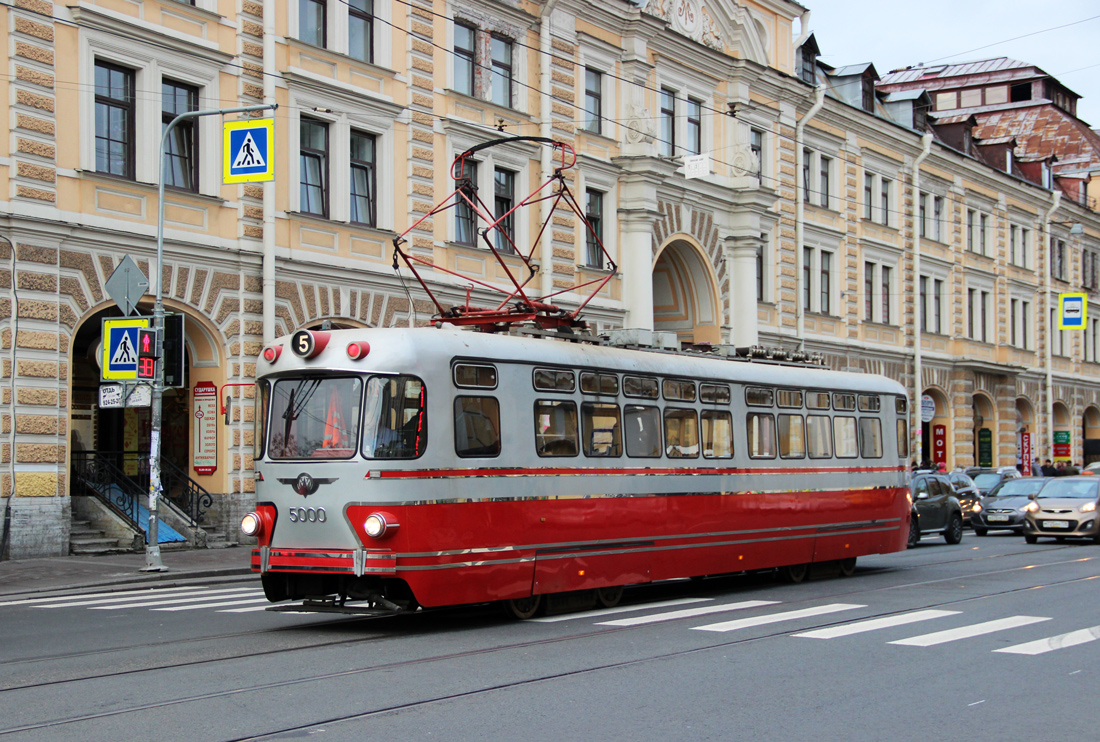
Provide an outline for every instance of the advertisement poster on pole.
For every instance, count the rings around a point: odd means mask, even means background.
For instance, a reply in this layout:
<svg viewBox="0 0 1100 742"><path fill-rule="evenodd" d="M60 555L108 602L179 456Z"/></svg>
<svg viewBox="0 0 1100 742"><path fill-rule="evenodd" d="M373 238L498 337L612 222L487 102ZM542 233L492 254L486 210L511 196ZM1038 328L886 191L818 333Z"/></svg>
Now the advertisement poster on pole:
<svg viewBox="0 0 1100 742"><path fill-rule="evenodd" d="M193 416L194 442L192 466L196 473L202 475L212 475L217 467L217 386L211 382L204 381L195 383L193 391Z"/></svg>

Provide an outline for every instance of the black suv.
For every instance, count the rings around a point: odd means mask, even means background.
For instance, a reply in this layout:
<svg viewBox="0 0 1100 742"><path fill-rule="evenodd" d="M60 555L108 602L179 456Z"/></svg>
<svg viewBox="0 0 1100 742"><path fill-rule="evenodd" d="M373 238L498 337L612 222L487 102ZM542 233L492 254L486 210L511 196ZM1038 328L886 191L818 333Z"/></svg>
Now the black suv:
<svg viewBox="0 0 1100 742"><path fill-rule="evenodd" d="M948 476L940 473L915 473L911 479L910 486L913 505L908 544L910 548L917 546L923 533L942 533L947 544L957 544L961 542L963 534L963 521L962 510L959 500Z"/></svg>

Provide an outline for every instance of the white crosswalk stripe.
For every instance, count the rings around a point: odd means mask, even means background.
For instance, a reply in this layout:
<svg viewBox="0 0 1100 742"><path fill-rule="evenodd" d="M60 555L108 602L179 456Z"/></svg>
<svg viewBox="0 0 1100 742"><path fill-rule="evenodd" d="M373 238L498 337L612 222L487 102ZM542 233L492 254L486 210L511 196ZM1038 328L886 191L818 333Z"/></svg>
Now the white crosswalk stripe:
<svg viewBox="0 0 1100 742"><path fill-rule="evenodd" d="M712 601L712 598L685 598L658 602L584 611L574 613L530 619L531 623L552 623L564 621L606 616L621 613L682 605Z"/></svg>
<svg viewBox="0 0 1100 742"><path fill-rule="evenodd" d="M197 603L212 600L212 594L208 593L194 597L176 597L159 600L120 605L90 606L88 610L120 610L130 608L151 608L160 606ZM231 597L238 598L261 595L263 592L250 587L245 589L214 591L220 593L227 599Z"/></svg>
<svg viewBox="0 0 1100 742"><path fill-rule="evenodd" d="M157 589L146 589L126 591L114 591L110 592L22 599L0 602L0 607L27 605L34 606L45 603L102 598L115 598L126 599L141 595L174 593L175 592L190 592L201 590L201 586L186 586L184 587Z"/></svg>
<svg viewBox="0 0 1100 742"><path fill-rule="evenodd" d="M268 598L261 596L257 597L237 600L213 602L196 605L188 605L169 607L153 608L154 611L165 611L170 612L211 608L215 608L228 606L260 603L269 604Z"/></svg>
<svg viewBox="0 0 1100 742"><path fill-rule="evenodd" d="M1018 615L938 632L911 637L906 639L889 642L891 644L911 646L927 647L1019 627L1050 620L1050 618Z"/></svg>
<svg viewBox="0 0 1100 742"><path fill-rule="evenodd" d="M1060 649L1076 646L1100 639L1100 625L1089 628L1075 631L1047 638L995 650L994 652L1029 655L1037 655Z"/></svg>
<svg viewBox="0 0 1100 742"><path fill-rule="evenodd" d="M773 605L777 603L776 601L744 601L736 603L708 606L674 611L646 616L635 617L604 622L599 622L598 625L615 626L631 626L668 621L722 612Z"/></svg>
<svg viewBox="0 0 1100 742"><path fill-rule="evenodd" d="M862 621L844 625L819 629L792 635L798 637L829 639L847 636L881 629L910 624L947 616L957 615L960 611L936 610L923 610L910 613Z"/></svg>
<svg viewBox="0 0 1100 742"><path fill-rule="evenodd" d="M197 595L209 596L222 593L256 592L257 588L232 588L217 590L176 592L170 589L166 590L147 591L141 594L122 597L102 598L87 600L82 595L75 600L71 599L65 602L33 606L37 608L99 607L99 609L107 609L136 607L149 601L158 601L168 599L182 599ZM121 604L107 608L108 604Z"/></svg>
<svg viewBox="0 0 1100 742"><path fill-rule="evenodd" d="M725 632L803 618L868 607L864 605L836 603L812 608L790 611L717 623L693 628L692 630L714 632Z"/></svg>

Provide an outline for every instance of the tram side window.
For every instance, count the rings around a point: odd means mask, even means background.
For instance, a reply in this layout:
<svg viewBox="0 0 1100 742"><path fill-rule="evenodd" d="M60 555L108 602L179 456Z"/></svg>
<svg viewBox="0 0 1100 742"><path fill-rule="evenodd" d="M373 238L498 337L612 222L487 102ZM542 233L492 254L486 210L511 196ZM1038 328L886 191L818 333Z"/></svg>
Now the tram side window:
<svg viewBox="0 0 1100 742"><path fill-rule="evenodd" d="M805 430L803 416L783 414L778 416L778 433L779 453L780 457L785 459L798 458L804 458L806 454Z"/></svg>
<svg viewBox="0 0 1100 742"><path fill-rule="evenodd" d="M881 398L877 395L859 395L858 401L859 411L864 412L879 412L881 409Z"/></svg>
<svg viewBox="0 0 1100 742"><path fill-rule="evenodd" d="M372 459L407 459L416 458L423 454L427 443L426 392L423 382L416 377L408 376L383 377L375 376L368 381L364 421L363 456Z"/></svg>
<svg viewBox="0 0 1100 742"><path fill-rule="evenodd" d="M270 381L261 378L257 383L257 391L254 397L254 418L255 423L254 440L254 459L257 461L261 460L264 454L268 421L267 416L270 397Z"/></svg>
<svg viewBox="0 0 1100 742"><path fill-rule="evenodd" d="M832 458L832 425L831 420L828 416L820 415L808 415L806 420L809 455L811 459Z"/></svg>
<svg viewBox="0 0 1100 742"><path fill-rule="evenodd" d="M836 456L840 458L854 458L858 456L856 419L852 417L838 417L834 418L834 441Z"/></svg>
<svg viewBox="0 0 1100 742"><path fill-rule="evenodd" d="M556 456L576 456L578 452L578 420L576 404L572 401L538 400L535 404L535 427L536 449L539 456L549 457Z"/></svg>
<svg viewBox="0 0 1100 742"><path fill-rule="evenodd" d="M776 454L775 433L775 423L773 415L762 413L748 413L747 418L747 436L749 448L749 454L751 458L775 458Z"/></svg>
<svg viewBox="0 0 1100 742"><path fill-rule="evenodd" d="M782 389L777 391L777 405L782 408L801 408L803 404L803 392L796 390L784 390Z"/></svg>
<svg viewBox="0 0 1100 742"><path fill-rule="evenodd" d="M534 370L533 383L535 389L542 391L573 392L575 388L575 377L572 371L539 368Z"/></svg>
<svg viewBox="0 0 1100 742"><path fill-rule="evenodd" d="M624 434L627 456L638 458L656 458L661 456L661 435L660 431L661 419L658 407L635 405L625 405L624 410ZM653 390L656 391L656 383Z"/></svg>
<svg viewBox="0 0 1100 742"><path fill-rule="evenodd" d="M899 418L897 421L897 446L899 459L907 459L909 456L908 426L906 418Z"/></svg>
<svg viewBox="0 0 1100 742"><path fill-rule="evenodd" d="M499 406L498 399L491 397L466 397L460 396L455 398L454 409L455 451L459 457L494 457L499 455L501 450Z"/></svg>
<svg viewBox="0 0 1100 742"><path fill-rule="evenodd" d="M618 395L619 384L617 375L613 374L602 374L591 372L582 372L580 380L582 393L591 394Z"/></svg>
<svg viewBox="0 0 1100 742"><path fill-rule="evenodd" d="M585 455L591 457L620 457L622 452L621 425L620 407L616 404L592 403L585 402L582 406L582 427Z"/></svg>
<svg viewBox="0 0 1100 742"><path fill-rule="evenodd" d="M467 364L455 364L454 369L454 382L456 386L468 388L497 388L497 373L495 367L487 365Z"/></svg>
<svg viewBox="0 0 1100 742"><path fill-rule="evenodd" d="M731 400L730 386L717 384L708 384L704 383L700 385L700 401L706 403L729 404Z"/></svg>
<svg viewBox="0 0 1100 742"><path fill-rule="evenodd" d="M760 406L771 407L774 403L774 390L767 388L749 387L745 389L746 403L751 406Z"/></svg>
<svg viewBox="0 0 1100 742"><path fill-rule="evenodd" d="M663 395L666 400L693 402L696 398L696 391L694 382L681 380L669 379L665 379L662 384L663 388Z"/></svg>
<svg viewBox="0 0 1100 742"><path fill-rule="evenodd" d="M626 375L623 380L623 390L625 395L629 397L648 399L657 399L659 395L657 379L652 377L644 377L632 376Z"/></svg>
<svg viewBox="0 0 1100 742"><path fill-rule="evenodd" d="M830 409L830 396L828 392L809 391L806 395L806 408L813 409L826 410Z"/></svg>
<svg viewBox="0 0 1100 742"><path fill-rule="evenodd" d="M701 414L703 451L704 458L731 458L733 454L732 429L732 417L730 413L725 411L705 410Z"/></svg>
<svg viewBox="0 0 1100 742"><path fill-rule="evenodd" d="M671 458L696 458L699 454L699 439L697 414L694 409L686 409L666 408L664 412L665 442L665 451L667 456Z"/></svg>
<svg viewBox="0 0 1100 742"><path fill-rule="evenodd" d="M272 393L271 429L268 454L274 459L319 458L346 459L355 455L358 436L362 390L362 381L359 377L339 378L312 378L280 379L275 383Z"/></svg>
<svg viewBox="0 0 1100 742"><path fill-rule="evenodd" d="M842 411L854 411L856 408L856 395L848 393L833 393L833 406L835 410Z"/></svg>
<svg viewBox="0 0 1100 742"><path fill-rule="evenodd" d="M877 418L860 417L859 421L860 435L860 453L863 458L881 458L883 454L883 446L881 426L881 421Z"/></svg>

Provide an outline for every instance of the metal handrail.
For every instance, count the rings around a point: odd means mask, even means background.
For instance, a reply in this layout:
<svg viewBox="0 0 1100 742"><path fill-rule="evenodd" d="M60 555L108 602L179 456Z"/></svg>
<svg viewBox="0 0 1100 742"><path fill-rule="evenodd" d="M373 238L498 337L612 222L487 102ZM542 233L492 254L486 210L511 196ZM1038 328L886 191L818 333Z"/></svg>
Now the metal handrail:
<svg viewBox="0 0 1100 742"><path fill-rule="evenodd" d="M83 477L86 483L96 483L89 487L102 500L107 501L110 485L115 485L134 500L133 506L116 506L125 512L132 511L133 515L124 516L136 523L138 517L137 504L146 493L149 485L149 462L147 452L106 451L73 451L73 472L79 477L78 467L89 474ZM179 515L187 519L191 528L196 528L205 521L206 510L213 504L213 496L178 467L166 460L162 460L162 485L165 498ZM137 474L126 474L125 469L127 462L136 465Z"/></svg>

